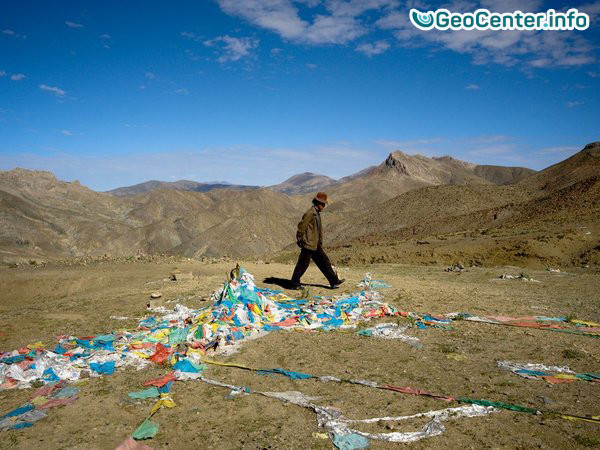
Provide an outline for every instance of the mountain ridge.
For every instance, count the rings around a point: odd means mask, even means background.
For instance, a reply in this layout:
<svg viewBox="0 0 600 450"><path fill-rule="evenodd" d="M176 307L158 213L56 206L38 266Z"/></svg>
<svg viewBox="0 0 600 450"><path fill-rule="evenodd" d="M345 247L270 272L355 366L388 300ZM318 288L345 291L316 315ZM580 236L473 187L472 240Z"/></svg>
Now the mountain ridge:
<svg viewBox="0 0 600 450"><path fill-rule="evenodd" d="M151 180L144 182L133 185L117 188L104 192L114 196L127 196L136 195L155 190L179 190L197 192L207 192L216 189L254 189L258 188L257 186L241 185L236 185L226 182L200 182L188 180L179 180L172 182L168 182L157 180Z"/></svg>
<svg viewBox="0 0 600 450"><path fill-rule="evenodd" d="M290 195L299 195L308 194L327 189L340 191L339 187L363 178L381 176L386 179L402 183L402 177L411 178L405 182L407 188L392 189L393 193L397 194L419 186L445 184L468 184L472 183L489 184L511 184L519 181L534 173L534 170L523 167L480 165L460 160L448 155L430 158L419 154L411 155L398 150L390 153L384 162L375 166L371 166L337 180L325 175L308 172L295 174L282 182L267 188ZM224 182L213 183L182 180L171 182L156 180L151 180L135 185L117 188L105 192L115 196L128 196L159 189L169 189L200 192L206 192L216 189L258 189L260 186L236 185Z"/></svg>
<svg viewBox="0 0 600 450"><path fill-rule="evenodd" d="M288 195L272 188L232 189L214 189L203 193L176 189L154 189L134 195L117 196L94 191L76 182L59 181L51 172L16 169L0 173L0 260L45 259L101 255L125 256L162 253L194 257L207 256L228 256L243 258L277 254L287 248L296 251L293 243L296 224L301 214L310 205L311 191ZM572 223L589 223L598 208L600 161L600 144L592 143L570 158L531 175L527 170L473 164L445 156L437 158L393 152L382 163L338 180L311 173L299 174L291 178L291 187L300 191L315 188L319 182L330 183L326 189L332 201L323 216L328 240L341 256L346 245L371 246L378 242L405 242L413 236L427 237L429 233L450 233L472 228L515 229L524 224ZM578 195L582 208L570 204Z"/></svg>

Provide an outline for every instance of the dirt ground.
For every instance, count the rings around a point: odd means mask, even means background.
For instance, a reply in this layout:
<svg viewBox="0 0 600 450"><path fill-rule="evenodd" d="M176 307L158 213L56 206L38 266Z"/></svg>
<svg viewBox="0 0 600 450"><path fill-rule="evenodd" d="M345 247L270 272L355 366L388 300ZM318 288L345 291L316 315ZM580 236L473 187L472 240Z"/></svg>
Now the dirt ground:
<svg viewBox="0 0 600 450"><path fill-rule="evenodd" d="M600 339L539 330L457 321L451 330L411 329L406 333L418 337L424 345L418 350L400 341L361 337L352 332L275 332L244 344L237 354L219 359L264 369L277 367L318 375L332 375L419 388L442 394L506 402L578 415L600 415L600 384L583 381L552 386L542 380L526 380L496 367L498 359L569 366L575 372L600 372ZM84 266L61 266L0 268L0 351L9 351L39 340L52 347L58 334L91 335L136 326L137 320L114 321L111 316L143 317L150 292L161 291L164 299L197 308L207 304L210 293L221 285L232 263L207 264L189 260L163 262L95 263ZM383 264L339 269L347 281L338 291L311 287L311 294L329 295L350 292L368 270L394 287L382 290L386 300L403 311L442 313L461 311L479 314L566 316L600 322L600 274L596 268L577 269L561 274L530 270L526 272L540 283L497 279L503 273L517 275L523 270L516 267L470 268L461 273L443 272L444 267ZM313 411L256 395L242 395L227 400L229 390L195 381L176 383L172 391L177 408L160 410L155 417L162 427L154 439L144 442L156 448L332 448L330 441L315 434L320 432ZM168 369L152 366L141 371L123 370L112 376L81 381L79 398L73 405L49 410L49 416L28 429L0 433L0 448L50 448L111 449L132 433L145 417L153 401L129 402L127 393L141 388L141 382L165 374ZM600 446L600 425L505 411L485 416L445 422L446 433L408 445L419 448L576 448ZM452 406L442 401L357 386L261 375L237 369L211 366L203 374L208 378L265 391L295 390L320 398L314 403L340 408L345 417L359 419L413 414ZM281 264L246 263L242 265L254 275L260 287L265 277L290 277L293 267ZM30 390L0 391L1 415L28 401ZM418 431L424 421L362 426L365 431ZM312 265L302 281L323 284L322 275ZM175 271L194 272L194 280L168 281L169 274ZM404 446L372 440L372 448ZM388 318L381 321L409 322L404 319Z"/></svg>

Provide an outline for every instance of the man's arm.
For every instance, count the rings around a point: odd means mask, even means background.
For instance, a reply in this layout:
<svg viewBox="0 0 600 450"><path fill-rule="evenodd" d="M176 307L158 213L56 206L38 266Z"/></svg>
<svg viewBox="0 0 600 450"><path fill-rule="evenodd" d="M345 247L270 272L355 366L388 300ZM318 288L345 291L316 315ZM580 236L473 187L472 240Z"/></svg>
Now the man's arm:
<svg viewBox="0 0 600 450"><path fill-rule="evenodd" d="M303 237L306 230L308 226L312 219L312 215L310 210L309 209L303 216L301 221L299 222L297 232L297 242L300 246L303 241Z"/></svg>

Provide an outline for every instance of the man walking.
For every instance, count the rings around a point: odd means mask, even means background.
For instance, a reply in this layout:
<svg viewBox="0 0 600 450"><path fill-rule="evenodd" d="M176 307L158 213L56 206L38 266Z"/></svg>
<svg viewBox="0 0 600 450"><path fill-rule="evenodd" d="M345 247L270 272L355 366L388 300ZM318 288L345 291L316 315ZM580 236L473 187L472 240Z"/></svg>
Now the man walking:
<svg viewBox="0 0 600 450"><path fill-rule="evenodd" d="M325 207L328 202L327 194L323 192L318 192L312 202L313 206L304 214L298 226L296 238L301 251L291 280L294 288L299 288L301 278L307 269L312 259L327 279L332 289L336 288L344 282L344 279L339 279L322 247L322 227L320 213Z"/></svg>

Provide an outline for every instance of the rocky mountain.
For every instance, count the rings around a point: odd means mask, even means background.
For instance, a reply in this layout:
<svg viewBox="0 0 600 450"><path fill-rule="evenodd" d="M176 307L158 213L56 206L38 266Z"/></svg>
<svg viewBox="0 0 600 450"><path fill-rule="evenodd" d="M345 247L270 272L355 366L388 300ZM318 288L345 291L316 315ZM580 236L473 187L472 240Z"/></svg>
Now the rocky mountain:
<svg viewBox="0 0 600 450"><path fill-rule="evenodd" d="M390 154L384 162L377 166L369 168L349 177L344 178L330 188L333 201L331 209L335 211L345 211L366 208L373 204L385 201L403 193L416 189L429 186L446 185L501 185L515 183L535 170L517 167L482 166L455 159L449 156L437 157L430 158L422 155L409 155L399 150Z"/></svg>
<svg viewBox="0 0 600 450"><path fill-rule="evenodd" d="M283 182L279 184L271 186L270 189L290 195L316 192L327 188L335 184L336 180L329 177L308 172L295 175L287 179Z"/></svg>
<svg viewBox="0 0 600 450"><path fill-rule="evenodd" d="M173 182L167 182L155 180L145 182L130 186L118 188L105 192L114 196L127 196L136 195L156 190L177 190L197 192L208 192L217 189L256 189L256 186L234 185L227 182L213 181L215 182L199 182L187 180L180 180Z"/></svg>
<svg viewBox="0 0 600 450"><path fill-rule="evenodd" d="M365 206L363 199L382 201L409 190L430 185L455 184L492 184L501 185L512 184L521 180L536 172L528 168L484 165L477 165L447 156L430 158L420 155L410 155L397 151L390 154L386 160L378 166L369 167L349 176L336 180L327 176L307 172L295 175L280 183L268 188L289 195L312 194L321 190L329 190L335 194L336 204L334 208L338 210L354 209ZM157 190L177 190L197 192L207 192L217 189L259 189L255 186L235 185L224 182L200 182L185 180L170 182L152 180L143 183L111 190L106 193L116 196L129 196ZM358 197L358 205L352 201Z"/></svg>
<svg viewBox="0 0 600 450"><path fill-rule="evenodd" d="M375 176L382 175L394 178L409 178L415 181L430 185L453 184L459 185L476 184L494 184L499 185L512 184L534 173L534 170L521 167L510 167L486 165L478 165L456 159L450 156L434 157L430 158L419 154L409 155L399 150L390 154L386 160L380 165L363 174L363 176Z"/></svg>
<svg viewBox="0 0 600 450"><path fill-rule="evenodd" d="M440 186L412 191L391 200L380 209L393 217L382 217L381 222L396 224L396 230L404 228L404 224L415 226L431 221L452 219L455 224L458 217L468 216L475 211L488 211L488 216L481 221L472 222L470 227L513 226L555 219L559 216L571 217L574 222L594 218L596 211L600 210L600 197L597 184L600 179L600 142L587 145L578 153L563 161L528 177L515 184L503 186L484 186L480 185L458 186Z"/></svg>
<svg viewBox="0 0 600 450"><path fill-rule="evenodd" d="M350 220L344 220L344 214L335 215L328 231L340 260L365 262L395 260L450 261L458 255L470 255L473 261L490 260L493 264L522 263L530 259L539 263L544 260L554 264L580 264L595 261L600 262L600 143L592 143L568 159L510 185L497 186L489 184L447 185L430 186L411 190L351 216Z"/></svg>

